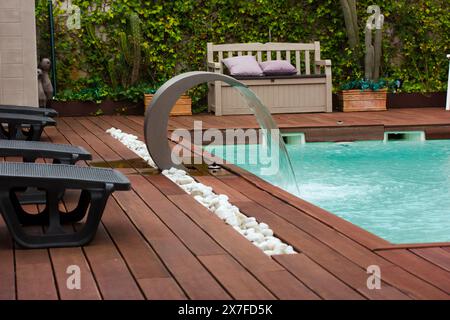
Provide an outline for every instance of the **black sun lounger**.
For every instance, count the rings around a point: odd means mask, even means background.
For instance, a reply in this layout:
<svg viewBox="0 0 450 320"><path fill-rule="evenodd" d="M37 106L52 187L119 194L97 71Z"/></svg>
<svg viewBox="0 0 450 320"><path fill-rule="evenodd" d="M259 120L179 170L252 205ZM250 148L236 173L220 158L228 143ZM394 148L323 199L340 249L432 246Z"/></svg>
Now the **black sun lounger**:
<svg viewBox="0 0 450 320"><path fill-rule="evenodd" d="M0 157L22 157L24 162L34 162L39 158L53 159L53 163L58 164L74 164L79 161L86 160L92 160L92 155L82 147L60 144L55 144L46 142L32 141L8 140L0 140Z"/></svg>
<svg viewBox="0 0 450 320"><path fill-rule="evenodd" d="M26 106L3 105L2 105L0 105L0 113L14 113L21 114L38 115L50 117L55 117L59 114L56 110L49 108L42 108Z"/></svg>
<svg viewBox="0 0 450 320"><path fill-rule="evenodd" d="M92 155L82 147L67 145L33 141L7 140L0 140L0 157L21 157L24 162L34 162L39 158L52 159L54 164L69 164L74 165L76 162L84 160L92 160ZM29 188L21 194L17 195L21 204L41 204L46 203L45 192L31 188ZM64 195L61 192L61 197Z"/></svg>
<svg viewBox="0 0 450 320"><path fill-rule="evenodd" d="M10 113L0 113L0 139L17 140L21 140L36 141L40 140L41 135L44 127L49 126L56 126L56 121L49 117L37 115L33 115ZM24 129L25 125L29 127L28 129Z"/></svg>
<svg viewBox="0 0 450 320"><path fill-rule="evenodd" d="M9 162L0 163L0 209L7 226L15 241L23 247L32 248L68 247L85 245L92 240L96 232L108 199L113 191L130 190L130 182L123 174L112 169L85 167L57 164L15 163ZM22 191L28 187L34 187L46 191L46 206L39 214L30 214L24 211L18 201L16 191ZM68 189L81 190L81 195L77 207L71 212L60 212L58 205L60 192ZM46 226L44 233L36 235L27 232L23 225L29 225L40 224ZM70 232L63 228L63 224L81 221L86 216L85 224L74 232Z"/></svg>

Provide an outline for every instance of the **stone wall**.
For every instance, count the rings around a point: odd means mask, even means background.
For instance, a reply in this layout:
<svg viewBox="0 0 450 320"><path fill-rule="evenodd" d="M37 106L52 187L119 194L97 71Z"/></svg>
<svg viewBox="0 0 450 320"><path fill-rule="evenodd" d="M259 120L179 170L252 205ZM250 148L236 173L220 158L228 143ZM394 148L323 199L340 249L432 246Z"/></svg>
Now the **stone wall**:
<svg viewBox="0 0 450 320"><path fill-rule="evenodd" d="M38 106L37 81L36 71L37 67L36 40L35 9L35 0L0 0L0 104L6 104Z"/></svg>

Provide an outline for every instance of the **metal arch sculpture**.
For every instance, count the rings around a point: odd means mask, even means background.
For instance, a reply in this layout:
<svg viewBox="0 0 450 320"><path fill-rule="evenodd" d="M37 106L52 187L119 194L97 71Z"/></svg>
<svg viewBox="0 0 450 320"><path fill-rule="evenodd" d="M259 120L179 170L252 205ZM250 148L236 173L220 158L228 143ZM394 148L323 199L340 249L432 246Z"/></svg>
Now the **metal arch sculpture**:
<svg viewBox="0 0 450 320"><path fill-rule="evenodd" d="M173 163L171 156L171 151L167 137L167 131L169 115L176 102L184 92L200 84L215 81L222 81L230 85L237 87L247 87L243 83L231 77L221 74L209 72L196 71L181 74L171 79L161 86L155 94L149 107L146 112L144 128L145 139L148 150L151 157L160 170L181 166Z"/></svg>

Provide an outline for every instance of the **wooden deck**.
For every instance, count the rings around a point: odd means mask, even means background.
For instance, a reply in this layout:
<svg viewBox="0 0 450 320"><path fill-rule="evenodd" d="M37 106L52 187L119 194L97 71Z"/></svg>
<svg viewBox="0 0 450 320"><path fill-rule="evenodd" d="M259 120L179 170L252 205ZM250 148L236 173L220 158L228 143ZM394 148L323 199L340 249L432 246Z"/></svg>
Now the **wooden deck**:
<svg viewBox="0 0 450 320"><path fill-rule="evenodd" d="M217 193L225 193L243 212L269 224L279 238L293 245L300 254L268 257L161 174L148 174L131 160L138 157L104 131L113 126L143 138L143 117L103 116L94 117L58 119L58 128L47 128L45 140L80 145L92 152L95 162L105 162L114 166L119 162L132 183L132 192L116 192L108 203L101 225L93 242L86 247L43 250L25 250L17 248L11 240L3 222L0 218L0 299L309 299L450 299L450 244L415 245L395 246L311 204L292 196L236 167L228 166L218 175L203 174L195 177L199 181L212 186ZM450 125L450 114L435 109L390 111L385 113L347 114L293 115L276 117L282 127L291 128L332 126L338 118L355 126L426 126L434 131ZM172 118L171 129L180 126L188 127L193 119L201 118L209 125L221 128L256 126L251 117L230 117L197 116ZM82 290L68 290L66 286L68 265L78 265L81 269ZM381 269L382 284L380 290L368 290L366 267L377 264ZM66 207L73 205L72 199L66 199Z"/></svg>
<svg viewBox="0 0 450 320"><path fill-rule="evenodd" d="M450 139L450 112L446 112L443 108L413 108L411 109L394 109L384 112L360 112L344 113L340 112L326 113L294 114L286 114L274 115L275 120L282 131L301 131L305 133L307 141L312 142L321 141L378 140L383 139L384 131L421 130L425 131L428 139ZM216 117L209 115L196 115L194 116L182 116L172 118L169 124L169 129L182 128L193 129L194 121L202 121L203 129L214 128L220 129L235 128L259 128L254 116L250 115Z"/></svg>

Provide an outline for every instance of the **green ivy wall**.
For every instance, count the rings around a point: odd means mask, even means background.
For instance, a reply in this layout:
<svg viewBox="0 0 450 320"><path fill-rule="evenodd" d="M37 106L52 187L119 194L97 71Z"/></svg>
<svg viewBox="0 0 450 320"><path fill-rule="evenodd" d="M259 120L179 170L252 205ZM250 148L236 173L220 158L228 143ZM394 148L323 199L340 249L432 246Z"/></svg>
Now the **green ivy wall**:
<svg viewBox="0 0 450 320"><path fill-rule="evenodd" d="M353 54L348 48L342 11L337 0L174 0L170 1L148 0L116 0L112 1L96 0L72 0L72 4L81 7L81 29L69 31L66 25L67 17L59 2L55 8L58 81L61 99L100 100L105 98L138 100L145 89L157 88L160 83L174 75L184 71L205 70L206 43L257 42L267 42L270 28L273 42L310 42L316 40L321 42L323 58L331 59L333 64L333 81L335 88L346 81L359 78L363 75L362 64L363 55L362 48ZM446 56L450 51L450 2L446 0L390 0L378 2L385 17L382 67L381 74L388 79L403 79L403 92L432 92L445 90L448 67ZM127 18L132 12L137 13L141 21L142 36L140 40L142 65L138 83L128 87L113 86L108 64L122 54L119 44L119 32L128 30L129 22ZM47 0L37 0L38 42L39 56L49 56ZM357 1L360 38L364 40L363 27L368 15L365 10L373 1ZM205 87L200 87L191 93L197 112L205 107ZM109 8L104 6L104 2L110 2Z"/></svg>

